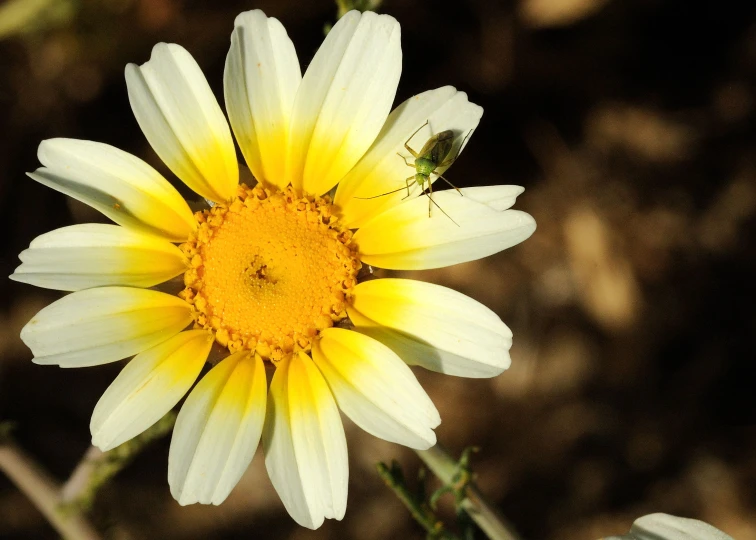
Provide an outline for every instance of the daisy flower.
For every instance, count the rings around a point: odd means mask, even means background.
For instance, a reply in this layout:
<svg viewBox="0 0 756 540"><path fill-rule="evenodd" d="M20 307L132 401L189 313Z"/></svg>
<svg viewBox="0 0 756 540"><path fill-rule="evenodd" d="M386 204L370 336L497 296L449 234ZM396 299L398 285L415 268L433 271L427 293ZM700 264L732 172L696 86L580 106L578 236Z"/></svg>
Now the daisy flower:
<svg viewBox="0 0 756 540"><path fill-rule="evenodd" d="M11 279L72 293L41 310L20 333L38 364L78 367L104 364L133 356L97 403L91 421L92 444L109 451L151 426L189 393L178 415L169 451L168 476L171 492L180 504L224 502L262 442L267 471L289 514L301 525L315 529L327 518L342 519L346 505L348 477L347 448L339 410L372 435L420 450L435 445L439 414L407 365L464 377L491 377L508 368L512 332L490 309L449 288L407 279L377 279L358 283L359 270L368 265L397 270L437 268L482 258L525 240L536 229L532 217L511 208L522 187L493 186L434 193L434 200L454 221L435 211L430 218L419 186L377 197L406 184L405 141L424 123L410 144L419 147L434 133L452 129L457 152L483 111L451 86L415 95L390 112L401 72L400 26L391 16L350 12L333 27L302 77L295 49L280 22L256 10L237 16L225 67L224 94L230 125L256 185L242 185L231 130L196 61L176 44L157 44L148 63L126 66L128 97L139 125L159 157L178 178L209 203L195 214L171 184L143 160L103 143L66 139L43 140L38 153L42 166L30 178L92 206L117 224L77 224L41 235L19 256L22 262ZM194 387L214 343L227 352Z"/></svg>

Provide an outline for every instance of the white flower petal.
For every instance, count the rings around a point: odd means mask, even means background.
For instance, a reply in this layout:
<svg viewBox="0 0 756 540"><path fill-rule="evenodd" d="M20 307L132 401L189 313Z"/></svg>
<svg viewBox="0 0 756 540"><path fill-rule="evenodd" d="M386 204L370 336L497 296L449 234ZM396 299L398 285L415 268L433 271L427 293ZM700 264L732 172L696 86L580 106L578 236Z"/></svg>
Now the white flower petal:
<svg viewBox="0 0 756 540"><path fill-rule="evenodd" d="M156 153L179 178L198 194L216 202L224 202L234 197L238 181L238 165L229 126L201 70L191 55L179 45L160 43L153 48L150 60L140 66L128 64L125 71L129 100L138 123Z"/></svg>
<svg viewBox="0 0 756 540"><path fill-rule="evenodd" d="M29 248L18 255L22 262L10 279L46 288L71 291L108 285L125 285L143 287L151 287L177 276L186 269L186 261L179 248L164 239L115 225L99 224L82 224L61 228L41 235L32 241Z"/></svg>
<svg viewBox="0 0 756 540"><path fill-rule="evenodd" d="M523 187L514 185L494 185L492 186L481 186L473 188L462 188L462 193L471 200L487 206L497 211L502 211L507 210L515 204L517 197L525 191Z"/></svg>
<svg viewBox="0 0 756 540"><path fill-rule="evenodd" d="M302 353L292 357L290 361L279 363L271 383L263 439L266 467L272 482L289 514L298 524L313 529L318 528L326 518L342 519L346 508L348 480L348 467L346 441L339 413L327 384L309 357Z"/></svg>
<svg viewBox="0 0 756 540"><path fill-rule="evenodd" d="M335 198L335 204L341 207L343 219L350 228L360 227L370 219L385 210L400 203L407 195L407 190L388 193L407 186L406 179L415 174L414 168L408 167L402 156L406 157L411 165L415 160L403 145L412 137L408 145L418 153L430 137L445 130L452 130L455 135L455 142L450 152L451 156L458 156L468 141L473 130L477 127L483 112L481 107L468 101L467 95L450 86L446 86L411 97L392 111L376 140L362 159L339 184ZM420 195L419 185L412 184L409 189L410 198ZM438 174L443 174L449 165L437 168ZM435 181L438 177L432 174L431 181ZM420 128L419 132L412 136Z"/></svg>
<svg viewBox="0 0 756 540"><path fill-rule="evenodd" d="M387 117L396 92L401 71L400 26L391 16L352 11L343 16L329 33L307 69L296 96L291 126L287 170L287 178L294 186L312 194L322 194L331 189L357 162L374 141Z"/></svg>
<svg viewBox="0 0 756 540"><path fill-rule="evenodd" d="M249 351L240 351L223 360L208 373L203 378L191 392L178 415L171 443L169 456L168 479L173 497L182 505L197 503L218 505L223 502L238 482L254 456L261 434L265 416L267 383L262 358L249 355Z"/></svg>
<svg viewBox="0 0 756 540"><path fill-rule="evenodd" d="M428 449L437 442L433 429L440 424L440 418L436 409L408 366L389 348L368 336L349 330L337 328L329 328L322 331L321 338L313 344L313 358L332 390L340 409L361 428L377 437L418 449Z"/></svg>
<svg viewBox="0 0 756 540"><path fill-rule="evenodd" d="M289 125L296 93L302 78L299 64L294 47L284 28L276 18L267 18L261 10L254 10L237 15L225 67L224 80L225 101L232 128L247 163L256 179L281 187L286 187L285 168Z"/></svg>
<svg viewBox="0 0 756 540"><path fill-rule="evenodd" d="M94 410L90 425L92 444L104 451L114 448L146 430L166 414L189 389L198 376L210 350L213 340L212 334L204 330L190 330L179 334L156 346L135 356L124 368L99 400Z"/></svg>
<svg viewBox="0 0 756 540"><path fill-rule="evenodd" d="M406 279L378 279L361 283L354 289L354 302L347 309L356 330L372 337L388 346L403 360L409 364L452 375L478 378L498 375L510 366L509 350L512 344L512 333L496 314L485 306L461 293L438 285Z"/></svg>
<svg viewBox="0 0 756 540"><path fill-rule="evenodd" d="M83 140L57 138L43 141L38 148L39 161L45 166L28 175L32 179L89 205L119 224L136 230L157 235L172 241L185 241L197 225L187 204L177 191L156 171L146 163L134 156L109 145Z"/></svg>
<svg viewBox="0 0 756 540"><path fill-rule="evenodd" d="M428 201L426 197L419 197L396 206L378 215L357 231L353 239L359 247L360 258L364 263L384 268L402 270L412 270L438 268L479 259L516 245L531 236L536 227L534 219L526 213L514 210L498 211L506 197L507 186L499 186L502 196L496 197L491 187L462 189L462 196L452 189L433 193L433 200L444 212L432 206L432 216L428 216ZM476 202L481 197L486 203Z"/></svg>
<svg viewBox="0 0 756 540"><path fill-rule="evenodd" d="M118 287L105 287L84 290L72 293L44 308L31 319L21 331L21 338L34 354L34 362L40 364L56 364L62 367L79 367L103 364L119 360L143 351L160 343L173 336L192 322L191 307L178 297L160 292L136 288Z"/></svg>
<svg viewBox="0 0 756 540"><path fill-rule="evenodd" d="M633 524L628 535L606 537L602 540L734 540L734 538L709 524L698 520L674 516L662 513L655 513L638 518Z"/></svg>

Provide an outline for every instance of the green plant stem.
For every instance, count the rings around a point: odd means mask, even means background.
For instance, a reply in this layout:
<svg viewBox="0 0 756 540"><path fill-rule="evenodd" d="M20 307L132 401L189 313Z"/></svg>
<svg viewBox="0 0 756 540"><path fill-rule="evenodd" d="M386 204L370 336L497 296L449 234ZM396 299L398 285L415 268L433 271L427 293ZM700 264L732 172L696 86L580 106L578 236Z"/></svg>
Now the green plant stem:
<svg viewBox="0 0 756 540"><path fill-rule="evenodd" d="M64 512L60 510L61 498L59 486L37 463L14 443L8 441L0 444L0 468L17 487L26 495L64 539L71 540L98 540L100 536L87 520L79 512Z"/></svg>
<svg viewBox="0 0 756 540"><path fill-rule="evenodd" d="M405 483L401 470L395 461L390 468L383 463L378 463L376 467L379 474L387 486L391 489L410 512L413 518L426 530L429 538L449 540L456 540L457 537L445 529L442 522L438 519L430 508L422 501L417 498L408 488Z"/></svg>
<svg viewBox="0 0 756 540"><path fill-rule="evenodd" d="M176 413L171 411L155 424L139 435L106 453L95 447L90 447L72 473L62 490L62 502L66 511L87 511L92 507L98 490L127 465L145 448L153 441L167 434L172 428L176 419Z"/></svg>
<svg viewBox="0 0 756 540"><path fill-rule="evenodd" d="M462 501L461 506L491 540L522 540L505 518L498 513L493 506L478 489L474 482L470 482L465 489L466 498ZM446 485L452 484L459 465L439 443L438 444L427 450L416 450L417 454L433 473Z"/></svg>

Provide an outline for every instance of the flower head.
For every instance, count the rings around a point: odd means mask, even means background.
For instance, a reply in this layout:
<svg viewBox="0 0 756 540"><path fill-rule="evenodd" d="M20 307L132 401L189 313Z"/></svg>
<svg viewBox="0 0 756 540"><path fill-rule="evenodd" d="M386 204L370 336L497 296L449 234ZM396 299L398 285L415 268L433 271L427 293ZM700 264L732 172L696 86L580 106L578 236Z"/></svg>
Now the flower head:
<svg viewBox="0 0 756 540"><path fill-rule="evenodd" d="M508 368L512 333L490 309L451 289L407 279L357 280L363 264L392 269L436 268L485 257L522 241L536 229L530 215L510 209L521 187L495 186L434 193L434 200L454 221L437 211L429 218L421 186L407 184L406 140L420 127L412 142L418 147L434 133L452 130L457 153L483 113L455 88L445 87L412 97L390 112L401 70L400 26L387 15L348 13L333 27L302 78L294 47L281 24L256 9L237 17L225 68L224 93L230 124L257 185L241 185L231 130L198 65L186 50L174 44L157 44L147 64L126 66L126 78L132 110L149 142L171 171L209 204L195 214L168 181L142 160L103 143L65 139L46 140L38 148L42 166L29 177L98 209L118 225L84 224L57 229L32 241L12 279L72 293L41 310L21 331L36 363L75 367L109 363L134 355L96 405L91 424L93 444L106 451L144 431L189 393L178 416L170 448L168 476L172 494L181 503L222 503L250 463L261 438L269 475L288 511L298 523L313 528L345 513L347 490L347 450L339 410L372 435L418 449L432 447L440 417L407 364L460 376L491 377ZM192 390L214 344L227 352ZM182 274L183 284L166 293ZM269 386L265 368L274 372Z"/></svg>

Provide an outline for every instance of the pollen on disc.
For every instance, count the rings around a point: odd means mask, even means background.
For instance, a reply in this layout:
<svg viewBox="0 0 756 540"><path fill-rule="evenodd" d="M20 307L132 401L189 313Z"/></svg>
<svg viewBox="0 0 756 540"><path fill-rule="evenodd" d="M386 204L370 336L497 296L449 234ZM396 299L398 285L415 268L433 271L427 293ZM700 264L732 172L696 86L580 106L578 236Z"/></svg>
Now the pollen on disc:
<svg viewBox="0 0 756 540"><path fill-rule="evenodd" d="M294 351L310 349L311 341L319 331L346 317L346 303L350 297L360 265L350 231L342 226L334 215L329 198L302 196L290 187L282 191L258 187L240 186L235 201L194 214L199 226L194 236L181 247L191 264L184 276L185 288L179 295L193 305L196 325L214 331L217 342L231 350L247 349L255 351L266 359L277 360Z"/></svg>

